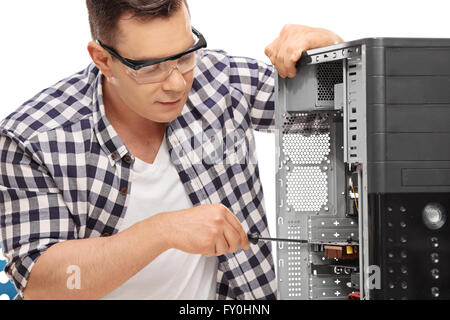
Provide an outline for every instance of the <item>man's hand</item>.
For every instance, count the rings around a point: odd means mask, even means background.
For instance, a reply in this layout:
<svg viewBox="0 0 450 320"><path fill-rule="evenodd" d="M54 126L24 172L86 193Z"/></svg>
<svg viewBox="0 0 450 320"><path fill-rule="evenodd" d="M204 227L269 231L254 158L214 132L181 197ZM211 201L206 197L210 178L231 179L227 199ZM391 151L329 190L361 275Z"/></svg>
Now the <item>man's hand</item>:
<svg viewBox="0 0 450 320"><path fill-rule="evenodd" d="M282 30L278 38L273 41L265 50L265 54L269 57L272 63L277 69L280 76L284 78L288 77L291 78L295 77L297 73L296 64L301 57L303 52L312 49L335 44L344 41L340 37L329 30L298 25L286 25Z"/></svg>
<svg viewBox="0 0 450 320"><path fill-rule="evenodd" d="M249 250L249 244L248 237L238 220L233 213L224 206L220 204L214 204L210 205L203 205L188 209L173 212L169 212L161 214L165 221L163 228L170 228L165 232L171 247L192 254L201 254L208 257L213 256L218 256L237 251L240 246L245 250Z"/></svg>

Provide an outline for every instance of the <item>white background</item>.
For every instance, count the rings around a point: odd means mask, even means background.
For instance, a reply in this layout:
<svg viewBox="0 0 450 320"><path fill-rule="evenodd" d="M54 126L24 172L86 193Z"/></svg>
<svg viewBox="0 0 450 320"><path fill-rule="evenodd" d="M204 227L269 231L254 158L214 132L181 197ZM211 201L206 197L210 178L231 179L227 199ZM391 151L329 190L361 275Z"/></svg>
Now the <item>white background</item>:
<svg viewBox="0 0 450 320"><path fill-rule="evenodd" d="M269 62L264 53L264 49L278 34L284 24L293 23L321 27L333 30L346 40L353 40L366 37L439 37L450 38L449 6L450 1L446 0L380 0L374 1L356 0L334 1L328 0L314 1L292 0L188 0L191 10L193 25L203 33L208 41L209 48L224 49L230 54L248 56ZM24 1L2 1L0 25L0 90L1 96L0 119L4 118L21 104L36 93L61 79L85 68L90 61L86 46L90 38L87 14L84 1L68 0L26 0ZM272 134L256 133L257 147L270 231L275 236L275 140Z"/></svg>

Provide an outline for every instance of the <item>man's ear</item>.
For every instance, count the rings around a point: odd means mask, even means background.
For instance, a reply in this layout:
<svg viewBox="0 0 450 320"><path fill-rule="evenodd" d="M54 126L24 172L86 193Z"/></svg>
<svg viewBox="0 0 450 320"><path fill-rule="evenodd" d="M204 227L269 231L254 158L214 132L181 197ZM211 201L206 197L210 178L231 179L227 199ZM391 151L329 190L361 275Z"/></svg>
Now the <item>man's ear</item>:
<svg viewBox="0 0 450 320"><path fill-rule="evenodd" d="M113 76L113 74L110 66L112 61L111 56L97 43L93 41L91 41L90 43L89 41L87 48L92 60L100 70L105 77L109 78Z"/></svg>

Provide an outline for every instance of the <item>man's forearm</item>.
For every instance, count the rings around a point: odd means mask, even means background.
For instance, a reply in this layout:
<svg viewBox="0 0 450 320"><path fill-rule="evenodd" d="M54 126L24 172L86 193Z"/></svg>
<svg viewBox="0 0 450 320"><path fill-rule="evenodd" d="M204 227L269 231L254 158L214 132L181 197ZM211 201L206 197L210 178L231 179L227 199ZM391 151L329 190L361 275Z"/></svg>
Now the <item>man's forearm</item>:
<svg viewBox="0 0 450 320"><path fill-rule="evenodd" d="M24 299L100 299L117 288L138 272L163 252L170 248L164 238L163 215L158 215L134 225L128 229L110 237L94 238L67 241L56 244L49 248L38 260L31 272L28 283L24 291ZM80 289L66 285L71 274L67 273L70 266L75 266L80 272Z"/></svg>

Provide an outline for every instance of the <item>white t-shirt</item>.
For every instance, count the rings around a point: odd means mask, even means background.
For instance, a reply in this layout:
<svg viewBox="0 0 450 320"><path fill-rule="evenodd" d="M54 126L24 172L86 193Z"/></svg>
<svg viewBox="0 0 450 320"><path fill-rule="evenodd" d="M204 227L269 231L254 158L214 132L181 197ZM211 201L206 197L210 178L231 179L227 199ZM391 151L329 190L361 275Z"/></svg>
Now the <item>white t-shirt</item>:
<svg viewBox="0 0 450 320"><path fill-rule="evenodd" d="M190 254L174 249L170 249L159 256L121 286L102 299L175 300L211 300L215 299L218 258ZM137 158L133 166L131 191L128 208L119 231L123 231L136 223L159 213L184 209L193 207L192 203L186 193L175 167L171 162L165 137L153 164L149 164Z"/></svg>

